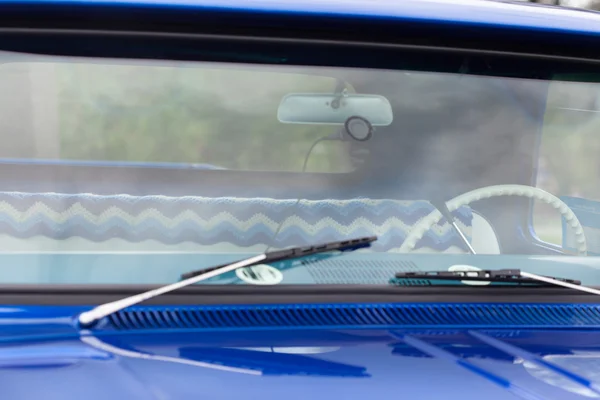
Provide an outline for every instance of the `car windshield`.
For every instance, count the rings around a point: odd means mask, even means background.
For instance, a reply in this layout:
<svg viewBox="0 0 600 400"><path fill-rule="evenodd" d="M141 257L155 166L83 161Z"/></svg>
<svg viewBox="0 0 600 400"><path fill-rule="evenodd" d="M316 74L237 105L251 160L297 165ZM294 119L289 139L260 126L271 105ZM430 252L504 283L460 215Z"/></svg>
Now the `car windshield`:
<svg viewBox="0 0 600 400"><path fill-rule="evenodd" d="M60 283L93 284L169 283L188 271L276 249L375 235L380 238L370 247L339 258L285 265L285 275L270 276L267 269L227 274L213 283L346 283L385 283L396 272L423 269L444 269L464 263L486 269L522 267L536 273L577 278L593 285L600 246L600 136L600 86L593 77L562 73L532 76L411 68L364 68L184 61L102 59L5 53L0 53L0 188L0 258L19 264L19 268L1 268L0 277L4 283ZM446 204L452 221L439 207Z"/></svg>

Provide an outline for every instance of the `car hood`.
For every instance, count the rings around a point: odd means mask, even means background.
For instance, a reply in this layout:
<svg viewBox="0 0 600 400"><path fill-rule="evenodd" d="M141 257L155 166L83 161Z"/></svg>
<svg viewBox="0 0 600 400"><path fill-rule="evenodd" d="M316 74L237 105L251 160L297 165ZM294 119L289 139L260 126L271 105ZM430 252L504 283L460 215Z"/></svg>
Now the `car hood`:
<svg viewBox="0 0 600 400"><path fill-rule="evenodd" d="M440 329L418 330L358 330L312 329L194 331L90 332L64 329L63 333L40 335L33 322L0 334L0 385L3 399L220 399L314 399L429 399L576 399L600 397L600 389L594 383L600 381L600 333L595 330L454 330Z"/></svg>

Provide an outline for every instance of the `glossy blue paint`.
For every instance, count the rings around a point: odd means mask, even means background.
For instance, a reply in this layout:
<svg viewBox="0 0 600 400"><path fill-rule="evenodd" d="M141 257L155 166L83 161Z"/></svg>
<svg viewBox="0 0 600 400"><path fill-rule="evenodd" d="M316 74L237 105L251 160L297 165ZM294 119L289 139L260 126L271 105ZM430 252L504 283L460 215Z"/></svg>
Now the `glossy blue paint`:
<svg viewBox="0 0 600 400"><path fill-rule="evenodd" d="M563 329L532 329L510 312L515 324L511 328L475 325L481 315L474 312L470 325L437 327L433 313L429 326L386 324L380 313L371 313L381 324L360 325L351 321L343 326L272 326L174 328L118 330L105 325L81 332L74 318L92 305L70 307L0 306L0 385L2 399L229 399L360 399L370 398L383 399L577 399L600 397L600 333L596 324L574 324L573 314L558 313L552 316ZM0 4L54 5L64 7L101 6L179 8L212 11L235 10L250 13L321 15L373 19L379 18L447 24L592 34L600 35L600 14L500 2L423 0L381 1L347 0L327 1L305 0L126 0L0 1ZM142 277L150 284L174 281L178 274L215 261L204 256L200 261L197 255L137 255L125 256L71 255L13 255L18 271L9 272L15 283L31 283L38 279L60 283L96 281L118 283L129 276ZM537 258L519 262L535 273L537 268L562 270L568 262L576 278L597 279L596 265L584 265L588 260ZM301 269L290 269L286 278L312 284L311 276ZM448 257L428 259L426 269L439 268L440 262L451 262ZM508 258L498 257L485 262L488 269L507 262ZM83 257L92 268L82 272ZM415 315L431 313L426 306ZM591 310L596 306L580 306Z"/></svg>
<svg viewBox="0 0 600 400"><path fill-rule="evenodd" d="M563 328L581 327L600 329L600 306L593 304L522 304L500 303L492 304L483 302L464 304L398 303L357 304L353 303L335 304L273 304L223 305L198 307L193 305L173 307L149 306L133 307L111 314L100 330L138 331L180 329L184 331L191 329L203 331L214 330L267 329L328 328L378 328L382 327L425 328Z"/></svg>
<svg viewBox="0 0 600 400"><path fill-rule="evenodd" d="M572 9L565 9L514 2L470 0L404 0L400 1L388 0L365 1L361 0L1 0L0 4L53 5L60 7L72 7L89 5L135 7L181 8L204 11L238 11L252 13L315 15L367 18L388 18L405 21L428 22L446 24L460 24L493 27L505 27L549 31L570 32L592 34L600 34L600 14Z"/></svg>
<svg viewBox="0 0 600 400"><path fill-rule="evenodd" d="M189 399L326 399L334 396L345 399L379 398L436 399L443 392L443 399L572 399L593 398L600 395L600 335L597 330L583 329L553 330L512 329L412 329L402 328L340 329L324 328L281 330L276 328L260 331L249 329L214 331L148 331L142 332L78 331L72 324L71 316L84 308L72 307L5 307L0 310L0 385L3 399ZM64 332L51 338L39 336L40 328L45 326L49 332ZM12 338L6 335L7 330L20 333Z"/></svg>

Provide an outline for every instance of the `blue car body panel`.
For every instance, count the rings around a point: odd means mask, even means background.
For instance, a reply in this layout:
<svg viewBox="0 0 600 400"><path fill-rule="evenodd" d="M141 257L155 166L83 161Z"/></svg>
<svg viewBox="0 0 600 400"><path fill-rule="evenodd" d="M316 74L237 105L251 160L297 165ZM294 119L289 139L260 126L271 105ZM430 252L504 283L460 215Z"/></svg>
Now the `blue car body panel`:
<svg viewBox="0 0 600 400"><path fill-rule="evenodd" d="M506 317L515 319L514 327L448 326L430 326L425 329L396 322L389 324L376 312L368 314L382 323L371 326L352 326L336 327L315 325L290 327L244 327L216 329L164 329L157 320L146 329L80 329L75 322L77 314L90 308L92 304L76 306L17 306L0 304L0 395L2 399L237 399L366 399L576 399L600 397L600 337L597 324L578 318L582 310L558 310L551 314L556 324L536 327L525 324L507 308ZM0 7L53 7L67 11L87 7L117 7L124 12L138 8L179 9L201 12L232 12L270 15L275 22L280 15L325 16L334 19L362 19L375 25L381 20L476 28L482 30L502 29L595 36L600 35L600 14L514 3L475 1L383 1L341 0L337 1L225 0L185 1L181 0L97 1L64 0L60 1L0 1ZM76 264L71 261L62 263L65 267L64 282L77 281ZM155 280L169 280L189 268L183 262ZM163 259L155 259L154 264L143 261L139 265L164 271ZM37 259L25 263L21 274L35 273ZM101 278L110 283L116 278L109 271ZM595 306L588 306L585 312L600 315ZM535 314L540 305L529 304L530 313ZM60 262L59 258L50 257L43 262ZM143 280L139 269L133 277ZM480 317L476 310L466 316ZM432 312L423 306L423 313Z"/></svg>
<svg viewBox="0 0 600 400"><path fill-rule="evenodd" d="M132 399L282 399L327 399L336 396L346 399L380 398L459 399L570 399L595 398L600 394L597 384L600 371L600 339L595 331L573 328L566 330L516 329L468 329L464 327L437 329L408 329L398 326L362 329L310 328L271 329L171 330L78 331L71 316L85 308L77 307L5 307L0 310L0 383L4 399Z"/></svg>

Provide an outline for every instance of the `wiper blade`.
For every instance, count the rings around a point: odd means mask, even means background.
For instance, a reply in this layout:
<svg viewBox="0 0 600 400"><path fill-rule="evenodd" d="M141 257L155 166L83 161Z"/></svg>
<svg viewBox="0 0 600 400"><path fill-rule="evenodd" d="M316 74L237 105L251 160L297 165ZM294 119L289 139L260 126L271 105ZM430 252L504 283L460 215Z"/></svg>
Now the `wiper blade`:
<svg viewBox="0 0 600 400"><path fill-rule="evenodd" d="M197 270L183 275L189 277L178 282L160 287L143 293L100 305L79 315L78 322L83 327L88 327L113 313L163 294L176 290L237 269L264 263L293 259L333 251L352 251L370 246L377 239L376 235L348 240L324 243L317 245L270 252L247 258L233 263Z"/></svg>
<svg viewBox="0 0 600 400"><path fill-rule="evenodd" d="M277 262L326 252L337 251L351 251L370 246L372 242L377 241L377 236L371 237L364 237L351 240L324 243L319 245L300 247L264 253L264 258L260 261L252 264ZM181 275L181 279L184 280L226 267L231 264L222 264L222 265L211 267L201 269L186 273Z"/></svg>
<svg viewBox="0 0 600 400"><path fill-rule="evenodd" d="M558 283L548 281L550 280L571 285L581 285L581 281L570 279L535 275L524 272L518 269L505 269L501 270L460 271L439 271L407 272L399 273L395 274L396 279L407 279L437 281L468 281L489 282L536 285L537 286L554 286ZM538 278L546 278L543 280Z"/></svg>
<svg viewBox="0 0 600 400"><path fill-rule="evenodd" d="M577 280L544 276L522 271L518 269L506 269L504 270L459 271L428 271L418 272L398 273L390 280L390 284L398 286L402 286L423 285L424 280L427 285L432 285L432 281L461 281L498 282L506 284L512 284L534 286L560 286L596 295L600 295L600 290L581 285L581 282Z"/></svg>

